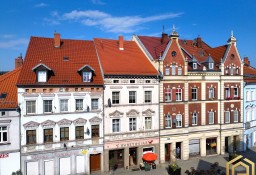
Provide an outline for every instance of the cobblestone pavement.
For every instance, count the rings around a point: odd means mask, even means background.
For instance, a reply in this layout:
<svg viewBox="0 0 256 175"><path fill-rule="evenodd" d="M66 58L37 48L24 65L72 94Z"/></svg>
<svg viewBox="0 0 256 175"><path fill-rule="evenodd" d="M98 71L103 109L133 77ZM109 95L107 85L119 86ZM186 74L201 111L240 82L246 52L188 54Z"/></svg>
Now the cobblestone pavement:
<svg viewBox="0 0 256 175"><path fill-rule="evenodd" d="M182 175L186 175L185 172L186 170L190 170L191 167L194 167L196 169L209 169L212 164L216 162L220 163L219 164L219 170L220 168L222 172L225 172L225 167L228 160L228 154L224 154L226 155L215 155L204 157L195 157L191 158L188 160L177 160L177 164L181 167ZM118 169L114 172L107 172L103 173L97 172L99 173L93 173L93 175L123 175L121 174L130 175L168 175L167 166L168 168L168 163L163 163L165 164L159 164L156 169L151 169L150 171L140 170L135 171L131 170ZM251 150L241 153L245 158L247 158L256 163L256 147Z"/></svg>

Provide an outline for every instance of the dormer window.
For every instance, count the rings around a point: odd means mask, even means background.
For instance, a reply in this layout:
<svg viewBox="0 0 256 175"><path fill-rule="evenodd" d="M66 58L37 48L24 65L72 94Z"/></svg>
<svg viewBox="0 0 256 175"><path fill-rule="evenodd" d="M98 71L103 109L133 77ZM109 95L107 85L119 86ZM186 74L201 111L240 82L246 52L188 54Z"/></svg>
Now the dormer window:
<svg viewBox="0 0 256 175"><path fill-rule="evenodd" d="M46 82L47 80L47 75L46 71L38 71L37 74L38 82Z"/></svg>
<svg viewBox="0 0 256 175"><path fill-rule="evenodd" d="M94 73L94 69L88 65L84 65L86 66L81 67L78 71L80 74L82 78L82 81L85 82L92 82L93 80Z"/></svg>
<svg viewBox="0 0 256 175"><path fill-rule="evenodd" d="M197 63L193 63L193 69L197 69Z"/></svg>
<svg viewBox="0 0 256 175"><path fill-rule="evenodd" d="M83 78L83 82L91 82L92 74L92 72L83 72L83 76L82 74Z"/></svg>
<svg viewBox="0 0 256 175"><path fill-rule="evenodd" d="M209 63L209 69L213 69L214 67L214 63Z"/></svg>

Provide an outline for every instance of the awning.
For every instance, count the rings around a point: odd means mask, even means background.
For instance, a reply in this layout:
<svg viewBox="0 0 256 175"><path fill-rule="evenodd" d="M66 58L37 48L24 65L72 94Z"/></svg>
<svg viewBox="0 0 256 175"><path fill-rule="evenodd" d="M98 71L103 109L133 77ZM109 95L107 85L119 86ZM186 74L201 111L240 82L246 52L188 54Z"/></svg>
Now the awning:
<svg viewBox="0 0 256 175"><path fill-rule="evenodd" d="M155 153L149 152L147 153L145 153L142 157L143 160L148 161L155 161L157 159L157 155Z"/></svg>

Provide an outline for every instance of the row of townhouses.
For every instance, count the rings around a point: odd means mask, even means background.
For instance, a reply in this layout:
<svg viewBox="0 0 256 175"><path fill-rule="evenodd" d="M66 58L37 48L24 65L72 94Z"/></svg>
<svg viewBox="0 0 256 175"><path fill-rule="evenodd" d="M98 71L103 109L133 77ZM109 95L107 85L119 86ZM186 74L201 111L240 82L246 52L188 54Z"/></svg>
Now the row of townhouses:
<svg viewBox="0 0 256 175"><path fill-rule="evenodd" d="M62 39L59 33L55 33L53 38L31 37L24 61L21 56L15 59L16 70L0 75L0 174L10 174L19 170L25 175L43 174L48 175L83 174L89 174L95 171L108 171L113 167L128 169L138 166L142 161L143 153L152 152L158 155L156 163L163 163L179 159L186 160L194 156L205 156L245 150L255 146L256 140L256 69L251 66L248 58L241 59L236 44L236 39L232 33L226 44L218 47L212 48L199 37L193 40L180 39L174 28L170 35L163 33L161 37L141 36L134 35L131 41L127 41L121 36L116 40L112 39L96 38L91 41L84 40Z"/></svg>

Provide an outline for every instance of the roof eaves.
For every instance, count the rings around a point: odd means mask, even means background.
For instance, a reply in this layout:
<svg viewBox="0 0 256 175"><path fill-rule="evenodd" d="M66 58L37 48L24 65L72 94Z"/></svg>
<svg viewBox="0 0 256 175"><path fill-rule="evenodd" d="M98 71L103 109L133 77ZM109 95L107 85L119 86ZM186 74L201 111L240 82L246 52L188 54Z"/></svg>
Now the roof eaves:
<svg viewBox="0 0 256 175"><path fill-rule="evenodd" d="M146 48L137 35L133 35L133 37L138 43L136 44L139 44L142 48L143 50L146 54L151 60L152 62L154 59L151 54L150 54Z"/></svg>

